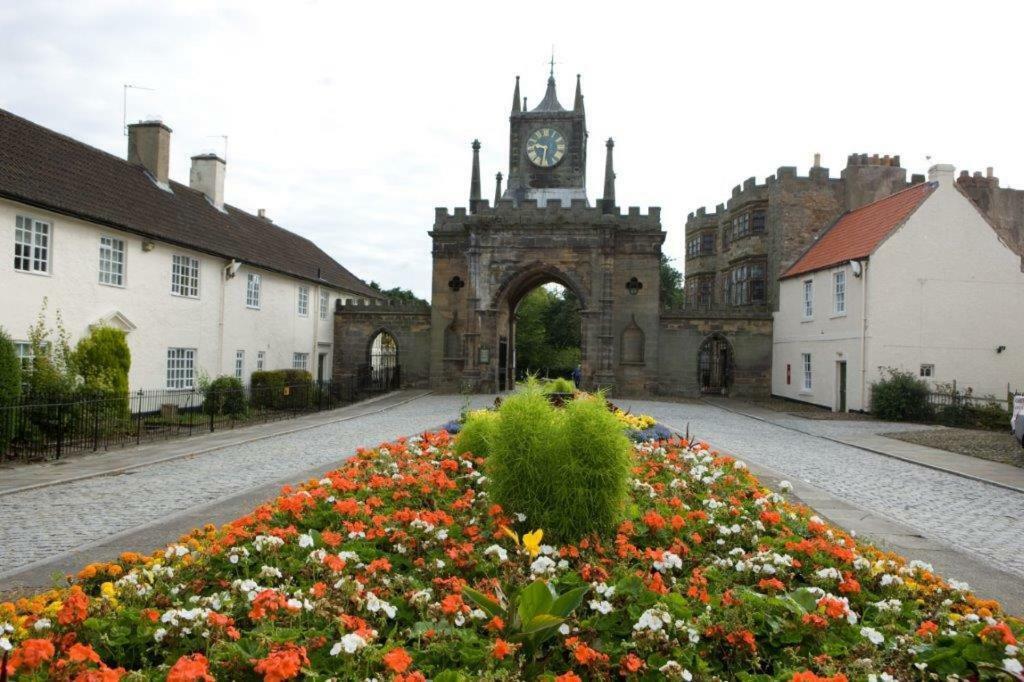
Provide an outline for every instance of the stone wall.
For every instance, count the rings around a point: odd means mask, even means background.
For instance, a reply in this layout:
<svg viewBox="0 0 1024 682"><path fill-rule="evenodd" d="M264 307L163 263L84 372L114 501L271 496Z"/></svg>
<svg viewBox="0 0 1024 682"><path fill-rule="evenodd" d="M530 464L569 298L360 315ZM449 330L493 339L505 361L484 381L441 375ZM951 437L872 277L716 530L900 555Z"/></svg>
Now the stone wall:
<svg viewBox="0 0 1024 682"><path fill-rule="evenodd" d="M398 363L401 369L401 388L428 387L430 375L430 343L431 313L429 305L388 301L371 304L343 303L340 299L335 309L334 320L334 352L332 377L336 380L357 376L360 368L369 363L371 343L378 332L385 331L395 338L398 349Z"/></svg>
<svg viewBox="0 0 1024 682"><path fill-rule="evenodd" d="M1019 255L1024 256L1024 190L1000 187L999 180L989 167L985 175L980 172L961 171L956 184L978 207L994 225L999 236Z"/></svg>

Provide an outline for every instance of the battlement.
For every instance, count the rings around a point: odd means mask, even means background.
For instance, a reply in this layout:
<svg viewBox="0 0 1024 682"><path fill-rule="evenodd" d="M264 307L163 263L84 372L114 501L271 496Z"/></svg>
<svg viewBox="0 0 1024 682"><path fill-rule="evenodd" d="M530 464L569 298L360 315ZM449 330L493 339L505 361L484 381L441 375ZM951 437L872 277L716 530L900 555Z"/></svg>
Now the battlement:
<svg viewBox="0 0 1024 682"><path fill-rule="evenodd" d="M425 302L388 299L376 299L368 301L364 299L340 299L336 300L335 313L360 312L415 313L420 314L430 313L430 305Z"/></svg>
<svg viewBox="0 0 1024 682"><path fill-rule="evenodd" d="M568 207L563 206L561 200L548 199L544 207L539 207L536 200L522 200L517 208L511 200L501 199L494 208L485 200L481 200L475 213L471 213L464 207L457 207L450 213L447 207L435 208L434 230L456 230L465 225L485 225L494 224L532 226L547 226L553 224L563 224L568 226L597 227L612 225L627 229L650 230L661 228L660 207L649 207L646 214L642 213L640 207L628 207L626 214L617 206L608 211L600 207L589 207L584 199L574 199Z"/></svg>
<svg viewBox="0 0 1024 682"><path fill-rule="evenodd" d="M888 155L881 156L878 154L849 154L847 161L847 167L856 166L880 166L901 168L899 155L892 156Z"/></svg>

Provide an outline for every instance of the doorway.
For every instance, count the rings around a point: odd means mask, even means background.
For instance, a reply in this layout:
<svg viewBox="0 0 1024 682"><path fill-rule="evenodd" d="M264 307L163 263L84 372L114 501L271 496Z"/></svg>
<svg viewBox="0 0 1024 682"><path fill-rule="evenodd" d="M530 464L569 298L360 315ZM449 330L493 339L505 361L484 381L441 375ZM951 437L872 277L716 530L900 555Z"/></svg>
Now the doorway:
<svg viewBox="0 0 1024 682"><path fill-rule="evenodd" d="M701 393L714 394L727 394L732 378L732 351L729 342L722 336L715 334L704 340L698 352L698 376Z"/></svg>
<svg viewBox="0 0 1024 682"><path fill-rule="evenodd" d="M837 403L839 412L847 412L847 361L837 361Z"/></svg>
<svg viewBox="0 0 1024 682"><path fill-rule="evenodd" d="M317 380L322 383L327 381L326 371L327 373L327 359L328 353L324 352L320 352L318 355Z"/></svg>

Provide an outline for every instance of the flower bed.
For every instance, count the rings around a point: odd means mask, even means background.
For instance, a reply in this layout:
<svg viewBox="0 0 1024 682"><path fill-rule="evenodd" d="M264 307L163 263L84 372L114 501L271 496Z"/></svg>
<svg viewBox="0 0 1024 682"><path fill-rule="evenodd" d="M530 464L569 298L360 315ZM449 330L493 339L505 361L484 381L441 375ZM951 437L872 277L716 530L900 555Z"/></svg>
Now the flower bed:
<svg viewBox="0 0 1024 682"><path fill-rule="evenodd" d="M925 679L930 673L997 680L1020 668L1021 622L1003 616L997 604L973 598L963 585L940 579L926 566L866 546L759 484L740 462L677 440L637 444L626 518L610 538L593 537L557 547L547 546L526 520L488 500L482 458L455 455L446 431L362 451L323 480L307 482L219 530L206 526L150 558L126 553L117 563L88 566L72 587L0 606L0 647L11 652L6 666L15 679L287 680L292 678L357 680L588 679L890 680ZM578 606L550 595L583 595ZM505 610L513 594L519 608Z"/></svg>

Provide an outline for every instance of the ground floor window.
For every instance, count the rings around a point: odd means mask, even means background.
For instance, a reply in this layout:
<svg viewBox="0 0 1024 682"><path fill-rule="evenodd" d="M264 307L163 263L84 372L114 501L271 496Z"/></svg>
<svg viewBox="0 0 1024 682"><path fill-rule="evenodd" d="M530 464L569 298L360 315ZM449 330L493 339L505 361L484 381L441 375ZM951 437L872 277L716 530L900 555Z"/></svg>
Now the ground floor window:
<svg viewBox="0 0 1024 682"><path fill-rule="evenodd" d="M195 359L196 349L190 348L169 348L167 355L167 388L171 390L193 389L195 385Z"/></svg>
<svg viewBox="0 0 1024 682"><path fill-rule="evenodd" d="M810 353L803 353L802 356L803 380L803 390L808 391L812 390L813 383L812 376L812 362Z"/></svg>
<svg viewBox="0 0 1024 682"><path fill-rule="evenodd" d="M308 370L309 353L294 352L293 355L293 369L304 370Z"/></svg>
<svg viewBox="0 0 1024 682"><path fill-rule="evenodd" d="M265 351L257 351L256 367L256 371L264 371L265 365Z"/></svg>
<svg viewBox="0 0 1024 682"><path fill-rule="evenodd" d="M235 378L241 381L243 379L245 351L243 350L236 350L234 371L235 375Z"/></svg>
<svg viewBox="0 0 1024 682"><path fill-rule="evenodd" d="M28 372L32 370L33 361L34 355L31 343L27 342L14 342L16 353L20 363L23 372Z"/></svg>
<svg viewBox="0 0 1024 682"><path fill-rule="evenodd" d="M920 364L920 377L930 377L934 376L934 364Z"/></svg>

